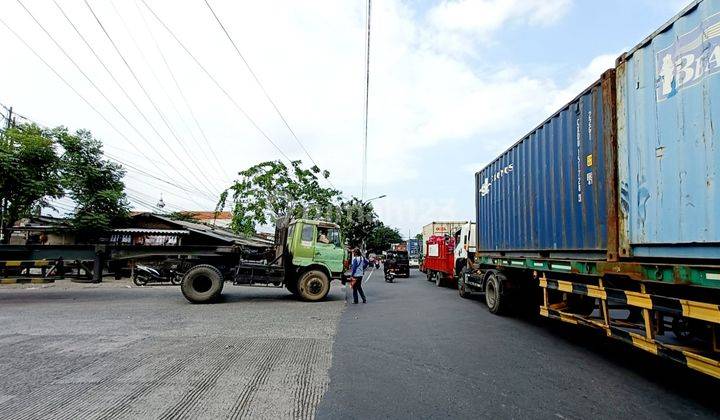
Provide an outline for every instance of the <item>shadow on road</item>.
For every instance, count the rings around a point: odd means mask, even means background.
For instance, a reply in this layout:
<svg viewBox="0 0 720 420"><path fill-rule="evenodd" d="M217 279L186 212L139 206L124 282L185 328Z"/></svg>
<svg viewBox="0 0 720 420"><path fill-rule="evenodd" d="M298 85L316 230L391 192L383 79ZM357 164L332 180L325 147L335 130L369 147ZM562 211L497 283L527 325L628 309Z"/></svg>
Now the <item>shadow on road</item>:
<svg viewBox="0 0 720 420"><path fill-rule="evenodd" d="M607 338L603 332L581 327L542 317L537 313L528 311L517 313L506 316L515 321L540 330L567 345L599 357L631 375L635 375L664 389L669 392L694 401L716 412L720 412L720 399L716 396L720 385L720 381L672 361L653 355L622 342ZM483 294L474 294L467 299L476 303L479 309L487 310ZM595 379L588 376L587 381Z"/></svg>

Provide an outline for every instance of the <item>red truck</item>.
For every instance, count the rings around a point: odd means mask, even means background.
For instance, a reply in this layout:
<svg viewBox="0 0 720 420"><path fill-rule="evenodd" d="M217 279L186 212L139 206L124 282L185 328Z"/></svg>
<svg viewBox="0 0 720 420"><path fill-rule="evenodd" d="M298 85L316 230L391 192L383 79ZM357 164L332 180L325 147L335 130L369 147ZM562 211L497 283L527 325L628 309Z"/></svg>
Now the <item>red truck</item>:
<svg viewBox="0 0 720 420"><path fill-rule="evenodd" d="M431 235L426 242L424 247L426 251L422 267L427 276L428 281L435 281L437 286L450 285L456 285L458 277L461 277L461 272L466 266L466 261L468 256L468 252L475 253L475 223L466 223L451 234L437 235Z"/></svg>
<svg viewBox="0 0 720 420"><path fill-rule="evenodd" d="M426 242L427 255L425 257L423 265L427 276L428 281L435 281L436 285L440 286L444 283L446 279L453 279L455 272L455 260L454 256L455 242L454 237L445 235L441 236L437 235L433 235Z"/></svg>

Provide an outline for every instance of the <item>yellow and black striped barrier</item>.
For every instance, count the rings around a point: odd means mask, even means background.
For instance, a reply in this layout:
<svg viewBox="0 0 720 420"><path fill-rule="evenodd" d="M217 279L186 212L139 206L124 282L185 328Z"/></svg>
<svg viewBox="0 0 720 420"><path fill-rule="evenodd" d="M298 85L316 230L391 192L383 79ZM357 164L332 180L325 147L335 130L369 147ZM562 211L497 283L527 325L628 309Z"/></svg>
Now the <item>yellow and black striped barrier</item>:
<svg viewBox="0 0 720 420"><path fill-rule="evenodd" d="M619 340L656 355L679 363L690 368L720 379L720 360L716 357L720 349L717 345L720 319L720 305L620 289L603 287L601 279L598 285L584 284L561 280L548 279L544 277L539 279L539 285L543 290L544 304L539 308L540 315L572 324L590 327L603 331L608 337ZM676 345L666 339L657 340L663 333L663 314L677 318L681 317L709 323L712 333L711 349L704 346L696 347ZM552 303L547 290L554 290L570 294L583 295L599 300L600 318L569 312L565 296L561 302ZM628 308L637 308L643 311L643 324L614 319L610 311L609 303L616 303ZM645 292L645 287L641 285L641 290Z"/></svg>
<svg viewBox="0 0 720 420"><path fill-rule="evenodd" d="M720 380L720 361L698 353L691 348L662 343L650 338L646 338L644 335L613 326L606 326L602 322L586 318L580 315L568 313L547 307L540 307L540 314L546 317L577 325L582 325L603 330L608 337L618 340L653 354L681 364L689 368L714 377Z"/></svg>
<svg viewBox="0 0 720 420"><path fill-rule="evenodd" d="M611 302L637 307L642 309L655 310L670 315L680 316L720 324L720 305L650 294L578 283L566 281L541 278L539 287L597 298Z"/></svg>
<svg viewBox="0 0 720 420"><path fill-rule="evenodd" d="M45 284L54 283L56 279L52 278L35 277L33 278L0 278L0 285L26 284Z"/></svg>
<svg viewBox="0 0 720 420"><path fill-rule="evenodd" d="M6 261L0 261L0 268L37 268L48 267L54 264L56 262L52 260L10 260Z"/></svg>
<svg viewBox="0 0 720 420"><path fill-rule="evenodd" d="M58 278L63 278L63 271L64 262L61 260L52 260L42 259L40 260L4 260L0 261L0 285L21 284L39 284L52 283Z"/></svg>

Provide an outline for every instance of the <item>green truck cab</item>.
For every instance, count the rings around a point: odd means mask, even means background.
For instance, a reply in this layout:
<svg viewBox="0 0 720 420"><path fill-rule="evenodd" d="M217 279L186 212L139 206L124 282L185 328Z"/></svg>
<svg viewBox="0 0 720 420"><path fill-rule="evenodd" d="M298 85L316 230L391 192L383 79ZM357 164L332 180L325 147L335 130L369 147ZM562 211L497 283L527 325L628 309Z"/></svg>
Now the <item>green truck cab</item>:
<svg viewBox="0 0 720 420"><path fill-rule="evenodd" d="M268 248L264 254L268 256L264 261L244 259L241 252L210 258L199 257L192 260L195 264L183 274L181 289L184 296L192 303L206 303L216 301L220 296L225 281L232 281L234 285L273 287L284 287L296 296L306 301L314 302L324 300L330 290L330 282L334 279L342 279L348 254L344 246L344 241L338 225L330 222L302 219L292 220L280 219L276 226L274 246Z"/></svg>
<svg viewBox="0 0 720 420"><path fill-rule="evenodd" d="M348 256L339 226L330 222L301 219L291 221L288 227L286 246L287 253L285 265L285 285L288 290L306 300L314 301L323 299L329 291L330 279L342 279L345 262Z"/></svg>

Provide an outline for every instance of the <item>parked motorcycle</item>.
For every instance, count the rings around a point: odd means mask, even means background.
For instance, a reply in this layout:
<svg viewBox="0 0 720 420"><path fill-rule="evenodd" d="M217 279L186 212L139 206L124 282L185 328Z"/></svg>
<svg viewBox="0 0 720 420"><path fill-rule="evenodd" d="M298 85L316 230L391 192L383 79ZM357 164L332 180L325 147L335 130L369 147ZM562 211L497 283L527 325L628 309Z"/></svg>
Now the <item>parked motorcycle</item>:
<svg viewBox="0 0 720 420"><path fill-rule="evenodd" d="M134 270L133 277L133 283L138 286L143 286L150 282L169 282L174 285L178 285L181 283L182 275L178 273L177 269L175 267L163 268L159 270L145 265L137 265Z"/></svg>

